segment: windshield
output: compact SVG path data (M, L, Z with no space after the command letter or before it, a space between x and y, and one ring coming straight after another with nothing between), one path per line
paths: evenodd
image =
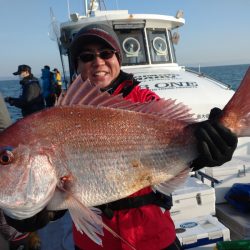
M175 57L174 48L172 44L169 39L171 39L171 32L164 29L149 29L151 28L146 29L138 29L123 29L115 30L119 38L122 50L123 56L123 61L122 65L124 66L150 64L158 64L176 62ZM144 31L144 30L146 31L146 37ZM147 43L148 45L148 51L147 48Z
M151 60L152 63L167 63L171 62L170 53L169 49L168 44L167 34L165 29L147 29L147 34L148 38L149 48Z
M145 46L145 40L143 34L143 29L124 29L120 30L116 30L116 32L119 38L123 54L123 66L144 64L148 63L148 60L146 55Z

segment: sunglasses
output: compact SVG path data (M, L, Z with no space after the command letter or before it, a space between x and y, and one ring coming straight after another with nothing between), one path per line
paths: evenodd
M78 58L84 63L90 62L96 59L97 56L100 57L100 58L106 60L104 59L109 59L113 57L113 55L117 52L113 50L103 50L97 53L93 52L82 52L79 56Z

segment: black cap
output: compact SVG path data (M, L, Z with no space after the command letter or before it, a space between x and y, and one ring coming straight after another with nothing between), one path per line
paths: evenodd
M78 55L83 51L84 45L93 41L99 40L106 43L107 44L113 49L116 51L116 55L121 66L122 58L121 49L119 40L116 34L113 29L109 26L104 24L91 24L84 27L80 30L78 31L70 45L69 50L71 57L71 61L76 64L76 59Z
M18 68L18 70L12 74L15 75L19 75L22 73L20 72L27 71L30 73L31 73L31 67L27 65L19 65Z

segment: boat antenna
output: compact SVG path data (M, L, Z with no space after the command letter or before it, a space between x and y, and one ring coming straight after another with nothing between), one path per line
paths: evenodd
M70 19L70 7L69 0L67 0L67 5L68 15L69 21Z
M84 1L85 13L86 17L90 16L89 15L88 6L88 1L86 0Z
M60 39L60 31L58 23L55 17L51 6L50 8L50 16L51 20L50 29L49 35L51 40L56 41L57 43L60 56L61 63L63 72L63 80L65 88L67 88L67 81L65 67L62 55L62 49Z

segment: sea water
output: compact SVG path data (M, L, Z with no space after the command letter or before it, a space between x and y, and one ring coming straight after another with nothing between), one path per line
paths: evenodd
M228 85L234 90L236 90L250 65L249 64L245 64L243 65L235 65L221 66L201 67L200 72L203 73L208 76L224 83ZM198 71L199 71L199 69L197 68L192 68L193 70Z

